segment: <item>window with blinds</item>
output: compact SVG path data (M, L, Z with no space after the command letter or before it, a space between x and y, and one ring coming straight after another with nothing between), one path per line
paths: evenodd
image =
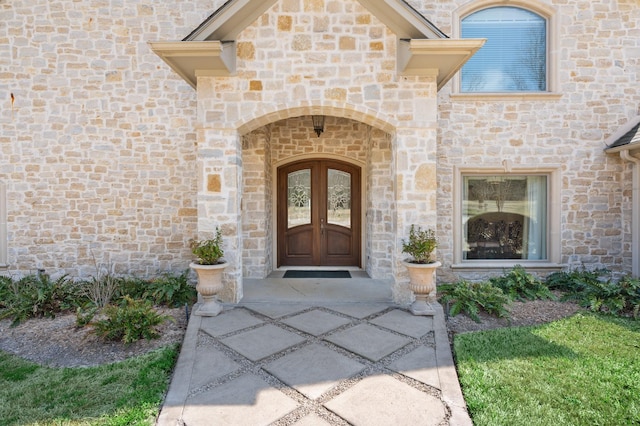
M515 7L493 7L470 14L461 21L461 38L487 38L485 45L465 64L461 71L461 91L469 93L480 92L547 92L547 19L530 11Z

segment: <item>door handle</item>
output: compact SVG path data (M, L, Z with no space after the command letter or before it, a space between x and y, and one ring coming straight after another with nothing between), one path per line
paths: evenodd
M321 227L320 225L321 230L321 234L323 237L324 233L324 228L325 230L324 222L324 218L321 218Z

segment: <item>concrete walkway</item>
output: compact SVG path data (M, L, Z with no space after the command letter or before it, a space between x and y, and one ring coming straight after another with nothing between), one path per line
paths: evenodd
M448 341L442 309L438 305L435 317L416 317L392 303L388 285L368 278L336 279L284 279L276 277L264 280L244 280L245 295L241 304L228 307L217 317L191 316L174 376L157 425L251 425L471 425L459 385Z

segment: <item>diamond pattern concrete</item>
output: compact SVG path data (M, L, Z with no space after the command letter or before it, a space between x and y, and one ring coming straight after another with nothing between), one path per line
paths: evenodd
M290 386L312 399L317 398L343 380L353 376L364 369L364 365L340 354L319 344L312 344L276 360L263 368Z
M381 330L368 324L361 324L325 337L326 340L335 344L343 348L373 361L377 361L401 348L412 341L411 339L393 334L389 332Z
M255 375L246 375L190 398L186 402L183 414L183 424L192 425L208 425L212 424L229 425L267 425L294 410L299 404Z
M248 313L246 310L234 309L233 310L225 311L219 315L214 317L203 317L201 327L201 329L211 336L216 337L220 336L246 328L260 324L264 322Z
M317 336L326 333L350 322L351 321L342 317L319 310L314 310L285 319L282 322L304 332Z
M301 343L306 340L298 335L282 329L274 325L269 324L261 327L244 332L222 339L221 342L233 349L242 355L253 361L257 361Z
M390 364L389 368L411 378L433 387L440 389L441 387L437 367L435 348L421 346Z
M309 305L287 304L258 304L248 307L252 310L268 317L274 319L280 318L284 316L291 315L309 308Z
M271 319L264 319L253 301L249 307L241 306L213 318L191 317L171 385L157 422L158 426L222 424L295 424L299 426L336 424L375 425L417 424L421 425L448 424L459 426L472 426L457 379L448 343L443 310L438 304L434 318L413 317L401 309L388 310L390 306L356 303L341 305L338 309L349 317L344 317L324 304L317 304L311 311L303 305L261 303L260 311L269 313ZM229 354L224 346L232 349L248 359L240 361ZM409 344L415 345L408 354L404 351L385 358ZM425 327L434 334L433 342L424 340ZM440 389L439 397L431 394L425 385ZM346 319L346 329L336 330ZM405 376L392 375L389 370ZM355 355L367 358L366 362Z
M382 311L388 308L389 306L385 304L348 304L346 305L331 305L327 306L332 310L355 318L362 319L364 318Z
M419 425L423 426L438 425L444 420L446 414L444 405L439 399L418 390L389 376L381 375L366 378L361 381L324 405L329 409L355 426Z
M372 323L386 328L415 338L419 338L433 330L433 321L432 317L420 316L416 316L406 311L397 309L385 314L370 321Z
M194 366L190 386L190 390L196 389L214 380L238 370L240 365L215 348L206 348L208 349L196 352Z

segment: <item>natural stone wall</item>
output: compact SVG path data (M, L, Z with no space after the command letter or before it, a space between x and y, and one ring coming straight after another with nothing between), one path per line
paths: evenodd
M8 259L10 271L25 272L43 268L49 272L85 276L95 273L95 263L122 273L152 274L164 270L186 268L191 257L188 240L206 236L222 225L227 259L235 266L225 273L227 300L241 298L241 277L268 274L273 257L272 164L305 152L346 155L366 164L366 268L373 276L394 277L396 300L407 300L400 242L412 223L437 227L440 244L437 256L444 264L437 276L442 281L466 276L452 266L454 255L453 232L459 224L453 215L455 167L503 167L505 160L513 168L557 164L561 175L561 264L631 270L631 165L603 152L603 140L639 113L640 8L635 0L541 1L556 9L558 98L463 99L455 96L450 82L436 95L434 77L404 77L396 75L396 37L355 0L281 0L238 36L238 74L231 77L199 77L197 93L151 51L146 42L181 40L225 1L221 0L170 1L42 0L15 0L0 3L0 156L0 181L6 186L8 214ZM411 0L411 4L444 32L454 37L454 12L468 0L439 1ZM327 129L320 144L310 128L310 114L327 115Z
M637 1L595 1L586 2L544 1L556 8L559 34L557 71L559 99L548 100L514 99L456 99L450 83L439 93L438 194L438 231L440 239L439 256L445 265L439 272L440 280L453 280L463 277L481 278L484 274L455 272L448 268L453 260L453 228L460 224L453 216L453 192L461 189L453 187L454 166L500 167L505 159L515 168L558 164L561 169L561 263L573 267L607 267L616 270L631 271L630 232L630 165L622 163L618 156L604 154L604 140L622 125L640 113L640 91L637 83L640 72L640 41L638 37L640 14ZM465 4L466 0L439 3L438 10L430 17L435 24L446 32L453 28L452 11Z
M366 190L367 196L366 229L367 235L366 244L367 248L366 269L372 278L385 279L392 279L394 260L394 242L396 227L395 199L394 186L395 179L389 166L392 160L392 136L377 129L371 129L371 139L367 162L367 178Z
M187 268L191 256L187 244L197 233L195 163L196 125L196 93L149 49L147 41L182 39L221 2L203 1L178 2L165 0L123 1L16 0L0 3L0 158L0 180L6 184L8 203L8 262L11 273L34 271L41 268L52 274L90 275L96 273L96 264L119 273L153 274L159 271Z
M437 113L435 76L397 77L395 60L396 37L356 1L332 2L300 1L279 2L238 36L238 75L231 77L198 77L198 126L207 129L199 143L199 149L205 152L225 138L230 128L246 134L262 126L272 124L270 139L272 162L305 152L333 153L345 146L347 156L359 158L366 165L369 154L360 148L359 140L352 130L344 132L333 141L323 134L322 144L314 144L309 115L318 114L328 117L327 134L333 117L352 120L350 126L369 126L393 134L391 149L383 158L394 181L393 204L371 204L373 208L384 212L380 216L394 216L382 235L374 234L375 246L381 248L386 241L385 252L366 264L376 264L376 274L395 278L394 290L396 300L408 300L404 270L399 261L399 242L413 222L435 227L436 213L435 180L436 114ZM211 228L216 221L232 228L236 216L235 203L228 203L218 209L208 203L208 194L204 191L200 196L199 225ZM214 163L211 156L205 160L205 167L214 170L232 166L241 169L247 165L234 152L228 152ZM221 194L230 193L235 196L236 187L222 185ZM257 274L268 256L265 252L258 261ZM296 117L306 117L309 122L299 127ZM240 243L254 223L234 243ZM394 226L393 235L389 234L388 226ZM254 146L246 154L255 155ZM258 247L266 247L270 244L257 243ZM286 134L285 139L280 139L279 133ZM251 159L253 173L255 159ZM349 137L357 138L349 143Z
M265 126L243 137L243 149L242 153L243 163L243 210L242 214L243 232L242 236L243 242L243 277L258 278L264 278L273 270L272 263L273 256L272 245L272 222L273 218L272 203L272 193L273 181L271 161L271 126Z

